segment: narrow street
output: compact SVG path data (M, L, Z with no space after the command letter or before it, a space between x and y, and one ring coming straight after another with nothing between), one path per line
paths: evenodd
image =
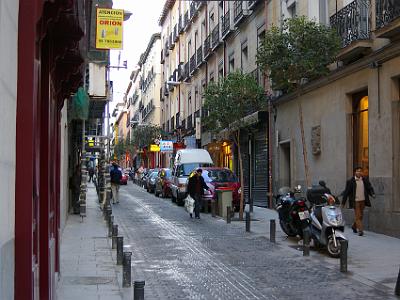
M296 255L280 245L270 243L266 238L245 231L243 222L235 222L228 224L220 218L213 218L208 214L202 214L200 220L190 219L184 208L179 207L168 199L158 198L128 181L128 186L120 186L120 203L113 206L113 214L119 227L119 232L124 238L125 251L132 251L132 280L146 280L145 299L321 299L325 297L341 299L390 299L390 295L386 294L327 267L320 261L302 257L301 253Z

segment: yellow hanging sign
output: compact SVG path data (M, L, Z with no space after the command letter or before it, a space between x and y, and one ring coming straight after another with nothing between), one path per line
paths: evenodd
M96 49L122 49L123 43L123 28L124 14L124 10L118 9L97 8L96 29Z
M160 152L160 146L155 144L151 144L150 147L150 152Z

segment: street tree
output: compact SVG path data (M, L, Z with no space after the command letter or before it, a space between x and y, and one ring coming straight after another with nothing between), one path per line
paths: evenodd
M133 129L132 134L131 146L132 148L132 144L136 149L142 149L146 147L149 147L150 144L154 144L155 140L160 138L161 132L161 130L160 126L151 124L142 124L140 125L139 125Z
M317 23L303 16L284 20L282 27L273 26L266 32L265 37L257 51L257 63L269 76L274 90L280 90L284 93L293 92L301 83L313 80L329 73L328 65L334 62L340 48L340 40L336 31L322 24Z
M238 150L238 154L240 177L241 184L243 185L243 162L240 141L240 132L248 127L244 118L251 113L261 109L266 106L263 88L259 86L253 76L238 71L229 74L223 79L217 82L210 83L205 90L204 95L205 99L204 108L209 113L203 120L205 127L212 132L217 133L224 131L228 133ZM239 217L242 221L243 219L244 193L241 192Z
M266 32L265 37L257 51L257 63L261 68L270 78L271 84L273 90L279 90L285 93L297 92L297 96L300 96L302 84L316 79L322 77L330 72L328 66L334 62L340 49L340 38L335 30L324 25L317 23L303 16L284 20L282 27L272 26L272 28ZM308 165L307 151L305 142L301 102L298 101L299 120L300 124L303 152L304 165L307 185L310 185L310 175Z

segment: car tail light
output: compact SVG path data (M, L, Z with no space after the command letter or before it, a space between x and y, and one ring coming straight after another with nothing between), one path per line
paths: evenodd
M299 206L304 206L305 204L306 203L302 200L301 200L297 202Z

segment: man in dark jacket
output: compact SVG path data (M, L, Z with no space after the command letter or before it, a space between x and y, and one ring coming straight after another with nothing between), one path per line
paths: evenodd
M113 200L112 202L113 204L118 203L119 203L119 191L120 181L122 177L122 173L117 164L118 163L113 162L112 165L112 167L110 173L110 177L112 193Z
M189 178L188 185L188 192L191 197L195 200L195 209L194 207L195 214L195 218L200 219L200 213L202 197L204 193L204 189L208 190L209 189L205 182L203 177L202 176L202 169L200 168L196 170L196 172ZM190 214L190 217L192 217L192 214Z
M369 196L375 197L374 189L373 188L367 177L362 177L362 168L357 166L354 170L355 175L349 179L346 183L346 188L342 194L343 198L342 203L343 208L348 198L349 198L349 207L354 208L355 214L355 221L352 226L353 232L358 233L361 237L363 234L363 215L364 207L366 206L370 207L371 203L369 199Z

